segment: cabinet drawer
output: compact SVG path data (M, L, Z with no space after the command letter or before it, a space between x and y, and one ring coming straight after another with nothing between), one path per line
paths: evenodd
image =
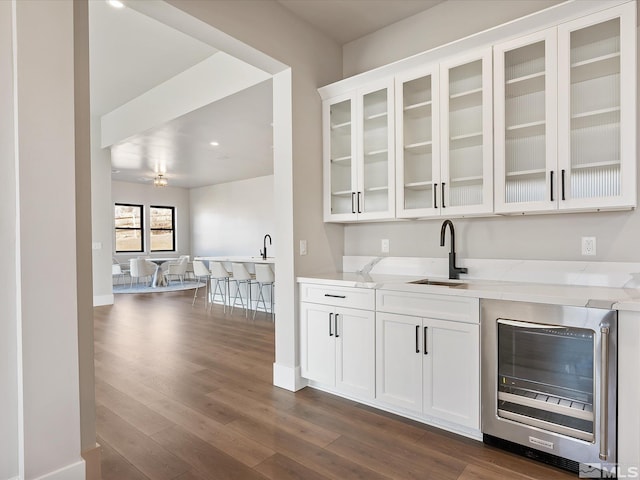
M469 323L479 323L479 298L443 295L382 290L377 290L376 297L377 311L432 318L451 320Z
M375 310L375 290L371 289L334 286L302 283L300 286L300 301L353 308L371 310Z

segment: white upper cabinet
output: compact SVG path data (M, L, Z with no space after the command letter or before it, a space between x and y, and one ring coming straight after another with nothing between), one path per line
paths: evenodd
M558 26L559 58L558 86L559 92L558 165L560 170L559 187L559 205L560 209L636 207L636 119L636 4L631 2Z
M495 96L494 124L495 142L495 211L499 213L553 210L557 209L557 53L557 29L553 28L532 35L494 46L494 74Z
M441 115L440 124L441 150L440 203L438 207L442 215L455 215L492 213L493 209L493 147L492 51L488 48L481 51L453 59L440 64L440 107Z
M403 218L484 214L492 212L493 204L492 113L491 50L485 50L453 59L422 71L396 76L396 176L397 182L396 217Z
M396 215L400 218L409 218L435 216L439 215L439 203L438 188L441 182L440 178L439 97L439 76L438 65L429 68L397 76L396 82Z
M628 3L535 34L494 46L495 122L495 212L500 213L559 210L593 210L601 208L626 208L636 206L635 139L635 3Z
M325 221L381 220L395 217L395 173L393 121L394 117L393 81L384 81L368 85L354 92L325 101L323 105L324 157Z

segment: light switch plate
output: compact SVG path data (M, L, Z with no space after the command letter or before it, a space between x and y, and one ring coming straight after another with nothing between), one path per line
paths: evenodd
M381 252L384 253L389 253L390 243L389 244L389 239L382 239L381 242Z
M307 241L305 240L300 240L299 247L300 255L307 255Z

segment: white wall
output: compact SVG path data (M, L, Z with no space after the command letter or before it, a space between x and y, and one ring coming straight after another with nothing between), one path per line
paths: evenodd
M398 22L343 46L343 75L347 77L396 61L510 21L559 3L565 0L447 0L430 9Z
M498 217L455 220L458 257L480 258L570 260L611 261L639 261L640 211ZM500 21L530 13L535 6L545 7L554 2L542 1L505 2L501 1L476 2L472 0L455 0L442 3L428 11L436 14L433 19L426 15L418 15L345 46L345 71L354 72L383 65L415 51L451 41L453 35L463 36L491 26L491 18ZM424 256L429 257L446 256L449 248L439 248L439 233L442 220L430 220L351 225L345 227L345 255L380 255L380 238L390 239L390 254L396 256ZM581 236L595 236L597 240L597 255L593 257L581 257ZM389 45L394 48L381 48L381 45Z
M270 234L275 244L274 231L275 216L274 207L274 175L270 175L251 179L192 189L190 191L191 231L191 252L196 256L231 255L258 256L263 244L264 234ZM275 247L267 247L270 257L275 251Z
M10 2L0 2L0 85L6 86L0 90L0 111L2 128L0 128L0 165L5 179L0 190L0 247L7 260L4 266L3 285L0 289L0 372L0 383L2 390L0 397L0 478L4 479L16 477L18 473L18 385L17 319L17 260L19 252L16 240L17 191L16 186L17 181L14 151L14 108L13 95L12 6Z
M15 234L14 240L1 237L3 251L16 265L15 283L5 276L15 295L8 299L10 317L2 317L0 324L17 334L9 339L15 343L7 351L17 353L18 363L13 357L0 363L0 376L9 378L8 389L3 385L1 406L14 402L12 383L17 375L19 386L18 437L9 441L9 455L12 459L18 448L18 472L14 471L15 461L10 461L8 475L27 479L46 478L56 470L58 477L73 480L85 479L84 464L81 458L79 391L77 266L76 207L76 143L75 80L85 83L76 87L85 88L87 79L74 75L74 1L3 2L1 19L6 20L6 4L15 10L14 37L16 44L15 62L17 85L3 83L3 95L14 95L16 150L8 156L16 168L14 177L10 166L2 189L4 194L14 198L1 206L3 219L14 213L9 231ZM3 29L1 49L6 52L7 39ZM79 201L88 201L79 189ZM15 418L9 424L11 430L15 425Z
M175 187L155 187L151 184L147 185L127 182L118 182L112 181L112 207L110 216L113 233L113 203L124 203L139 204L144 206L144 218L145 228L144 232L145 242L145 254L160 257L167 256L190 255L191 237L189 194L188 189ZM176 237L176 251L169 253L165 252L149 253L150 238L148 229L150 214L149 209L150 205L175 207ZM121 263L140 254L115 254L115 243L113 254Z

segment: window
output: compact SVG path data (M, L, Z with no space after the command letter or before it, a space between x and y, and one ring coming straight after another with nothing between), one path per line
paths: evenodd
M115 239L116 252L143 252L144 241L142 225L143 225L143 205L121 204L116 203L114 217L116 241Z
M175 207L154 206L150 206L150 251L175 251Z

